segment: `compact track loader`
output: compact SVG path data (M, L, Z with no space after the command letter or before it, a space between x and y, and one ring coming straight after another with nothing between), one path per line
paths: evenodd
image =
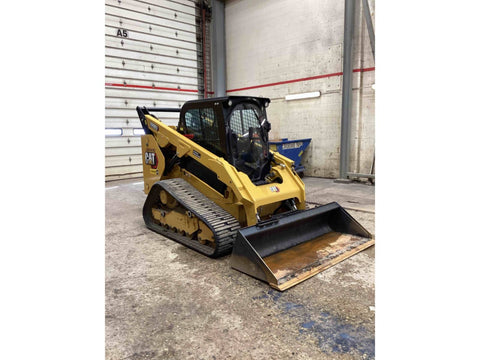
M266 115L269 98L229 96L185 102L181 109L136 107L145 133L142 138L144 190L147 195L143 210L143 217L148 228L210 257L219 257L232 252L231 267L266 282L276 289L282 291L374 244L373 236L357 222L337 202L306 210L305 187L294 169L294 162L278 153L269 151L268 136L271 127ZM152 113L180 112L178 126L168 126Z

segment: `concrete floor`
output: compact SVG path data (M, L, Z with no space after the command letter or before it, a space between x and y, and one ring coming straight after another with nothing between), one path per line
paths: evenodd
M106 272L105 299L106 323L106 359L307 359L372 359L375 355L374 259L376 250L372 247L282 293L271 289L267 284L229 268L229 256L214 260L199 254L147 229L142 220L142 207L146 196L143 192L143 181L139 180L110 182L106 184L106 236L105 240ZM304 178L307 191L307 201L321 204L336 200L347 209L361 224L374 234L374 186L355 183L339 184L330 179Z

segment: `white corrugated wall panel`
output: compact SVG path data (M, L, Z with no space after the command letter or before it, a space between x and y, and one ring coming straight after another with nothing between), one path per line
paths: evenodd
M139 106L156 107L181 107L185 101L198 99L198 83L196 17L195 0L105 0L105 128L121 131L119 136L105 136L105 156L106 180L140 177L142 173L141 144L140 140L141 126L135 108ZM172 113L158 114L166 124L176 125L178 121L178 114Z

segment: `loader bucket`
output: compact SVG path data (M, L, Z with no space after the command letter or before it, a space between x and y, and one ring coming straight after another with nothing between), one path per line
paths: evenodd
M281 291L285 290L311 277L374 244L374 240L371 234L354 219L338 204L334 202L329 204L258 223L257 225L244 228L238 231L231 258L231 266L235 269L268 283L274 288Z

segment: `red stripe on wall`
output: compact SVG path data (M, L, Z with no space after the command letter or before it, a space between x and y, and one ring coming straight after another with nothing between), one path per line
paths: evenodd
M185 92L198 93L198 90L186 89L171 88L163 87L146 86L142 85L131 85L125 84L109 83L105 83L105 86L111 86L122 87L133 88L150 89L159 90L176 91ZM208 92L208 94L214 94L214 92Z
M313 80L322 78L326 78L336 76L342 76L344 72L338 72L336 73L326 74L303 78L289 80L259 85L241 88L228 90L225 92L232 92L248 90L253 89L273 86L280 85L297 82ZM176 91L185 92L198 93L198 90L186 89L171 88L163 87L158 87L139 85L134 85L111 83L105 83L105 86L125 87L130 88L152 89L157 90ZM355 69L354 68L353 72L363 72L374 71L376 67L369 67L371 68ZM214 94L214 92L208 92L208 94Z
M355 69L354 68L353 72L363 72L374 71L375 69L375 67L369 67L371 68ZM343 73L342 74L343 76Z
M248 90L253 89L273 86L297 82L306 81L323 78L326 78L336 76L342 76L344 72L338 72L336 73L326 74L309 77L289 80L278 82L259 85L241 88L228 90L225 92L232 92ZM369 67L371 68L355 69L354 68L353 72L363 72L374 71L376 67Z

